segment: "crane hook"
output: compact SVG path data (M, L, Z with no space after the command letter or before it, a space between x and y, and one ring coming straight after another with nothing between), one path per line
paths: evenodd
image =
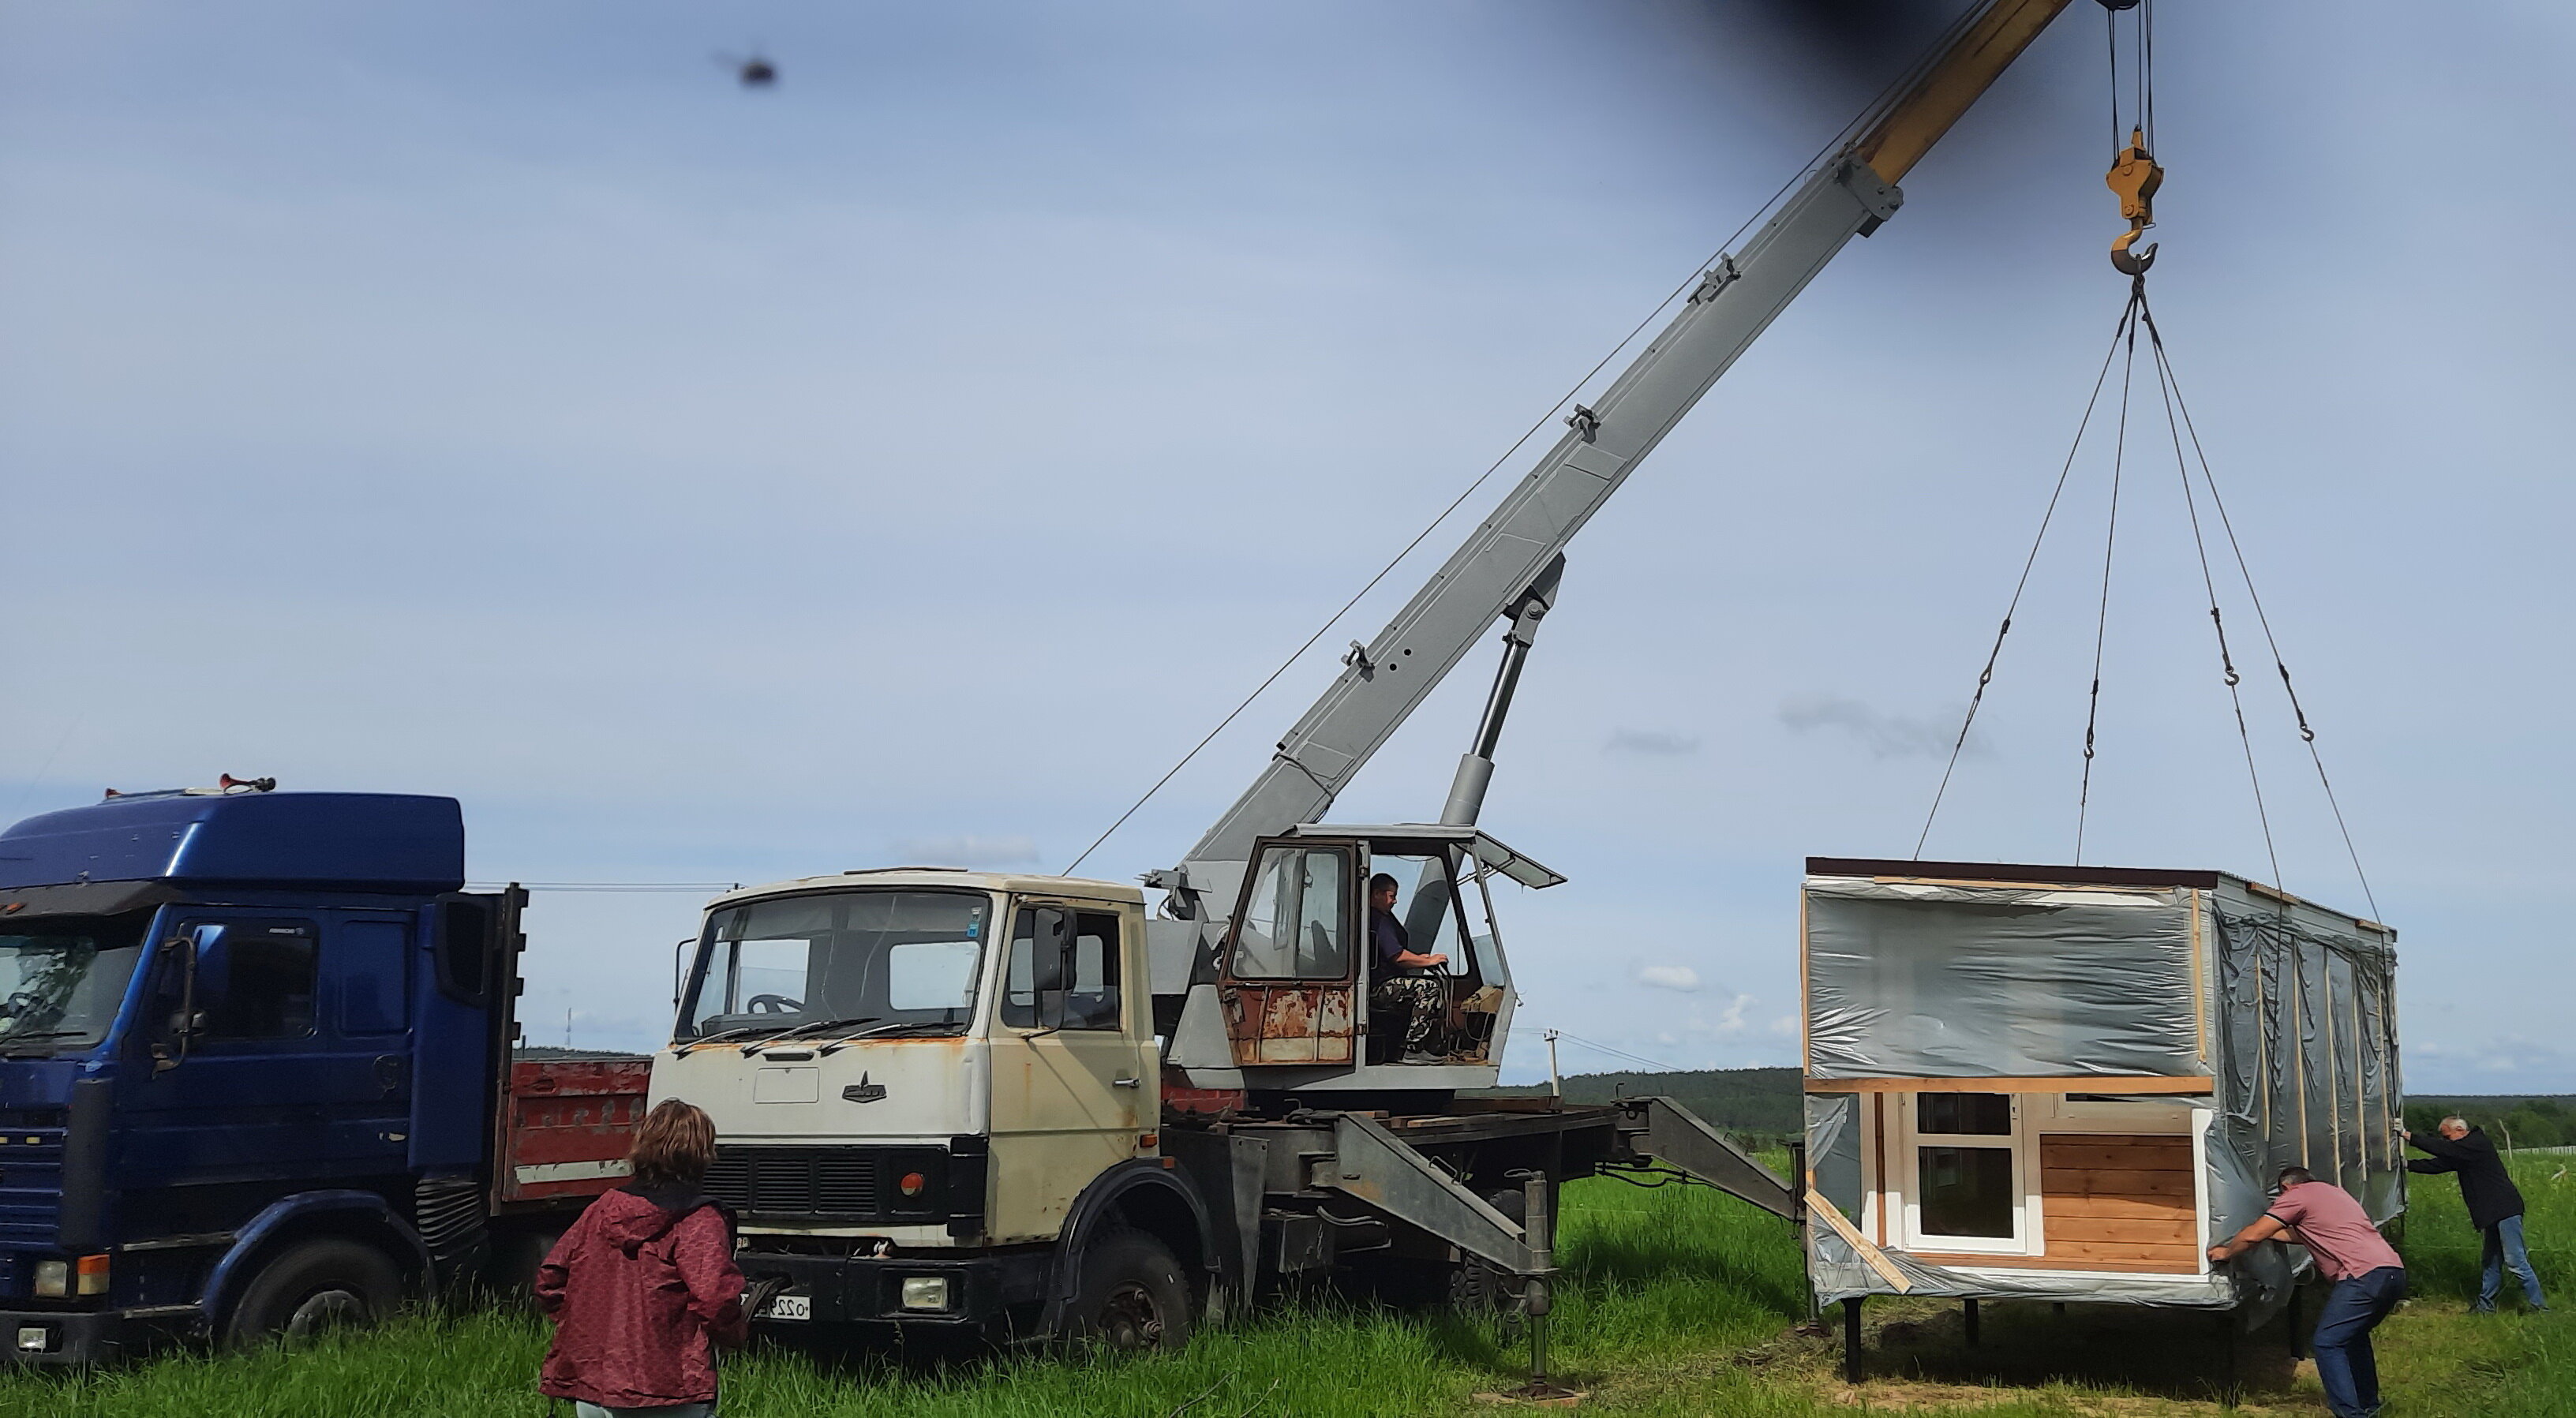
M2129 146L2118 153L2106 177L2106 183L2120 199L2120 214L2130 222L2130 229L2112 242L2110 256L2115 269L2133 277L2142 276L2153 262L2157 247L2151 243L2142 250L2132 250L2133 244L2153 224L2152 199L2161 184L2165 172L2144 147L2143 130L2134 128Z

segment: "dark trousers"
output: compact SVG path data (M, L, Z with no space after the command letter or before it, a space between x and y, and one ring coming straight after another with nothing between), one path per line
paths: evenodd
M2318 1375L2334 1418L2368 1418L2380 1407L2380 1391L2370 1331L2406 1297L2406 1273L2402 1267L2388 1266L2331 1285L2311 1341Z

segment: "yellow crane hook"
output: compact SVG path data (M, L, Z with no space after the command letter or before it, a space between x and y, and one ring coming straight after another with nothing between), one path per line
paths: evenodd
M2133 277L2142 276L2153 262L2157 247L2151 243L2142 250L2132 250L2133 243L2153 224L2152 198L2163 180L2164 172L2145 148L2142 129L2133 129L2130 145L2118 153L2106 177L2106 184L2120 199L2120 215L2130 221L2130 229L2113 241L2109 255L2116 269Z

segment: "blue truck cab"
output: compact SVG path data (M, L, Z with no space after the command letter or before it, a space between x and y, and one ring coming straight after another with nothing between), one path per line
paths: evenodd
M242 1344L378 1317L407 1298L473 1278L512 1237L586 1199L575 1197L496 1219L493 1157L504 1144L501 1098L511 1063L521 892L464 893L462 815L454 798L384 794L190 790L125 796L30 818L0 833L0 1352L27 1363L95 1363L178 1337Z

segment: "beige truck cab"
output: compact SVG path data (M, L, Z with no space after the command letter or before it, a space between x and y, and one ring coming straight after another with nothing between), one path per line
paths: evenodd
M896 868L799 879L732 892L712 902L683 985L672 1043L654 1058L651 1099L684 1098L713 1116L720 1146L705 1188L736 1213L747 1251L745 1266L788 1281L760 1319L967 1322L1044 1300L1057 1242L1082 1223L1081 1204L1110 1190L1174 1189L1158 1151L1159 1088L1145 955L1143 895L1136 887L1100 881L928 868ZM1181 1272L1168 1246L1145 1267Z

